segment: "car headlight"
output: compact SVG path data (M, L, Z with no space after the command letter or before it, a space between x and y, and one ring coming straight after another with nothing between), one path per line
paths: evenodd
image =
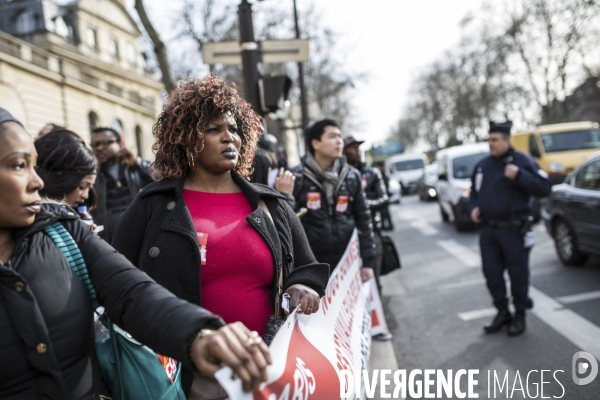
M434 188L430 188L428 191L429 196L431 197L435 197L436 195L436 190Z
M549 171L552 173L565 173L566 171L566 169L563 164L557 161L553 161L549 163Z

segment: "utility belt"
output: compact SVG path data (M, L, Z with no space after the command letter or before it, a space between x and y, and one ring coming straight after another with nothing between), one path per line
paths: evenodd
M522 216L520 217L516 217L511 220L484 220L480 223L484 226L488 226L494 228L507 228L513 226L519 226L519 233L523 236L530 230L534 222L534 218L531 216Z

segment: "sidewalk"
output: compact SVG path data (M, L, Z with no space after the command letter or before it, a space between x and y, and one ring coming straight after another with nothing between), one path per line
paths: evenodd
M384 369L391 370L393 375L394 372L399 369L399 366L392 339L387 341L381 341L373 340L372 342L370 358L369 376L371 379L374 368L380 370ZM372 399L380 400L380 395L379 384L378 384ZM384 304L384 313L388 312ZM379 383L379 379L377 379L378 383Z
M373 376L371 372L375 369L383 370L381 369L387 369L392 371L392 376L395 371L399 369L395 351L393 344L393 340L384 341L380 341L372 340L369 375L370 379ZM378 384L375 392L375 396L371 399L380 400L380 395L379 384ZM379 382L379 375L377 381Z

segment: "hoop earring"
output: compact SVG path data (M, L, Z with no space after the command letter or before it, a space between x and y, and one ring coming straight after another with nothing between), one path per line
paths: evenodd
M192 172L193 172L195 167L194 163L194 159L190 152L188 150L187 154L188 158L188 164Z

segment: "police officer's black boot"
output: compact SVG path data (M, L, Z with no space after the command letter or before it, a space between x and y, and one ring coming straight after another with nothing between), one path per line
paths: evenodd
M511 314L507 307L499 310L493 321L489 324L487 324L483 327L486 333L493 333L501 330L503 326L509 325L511 322Z
M509 325L508 330L508 336L516 336L522 334L525 330L526 326L525 321L525 310L517 310L512 320Z

